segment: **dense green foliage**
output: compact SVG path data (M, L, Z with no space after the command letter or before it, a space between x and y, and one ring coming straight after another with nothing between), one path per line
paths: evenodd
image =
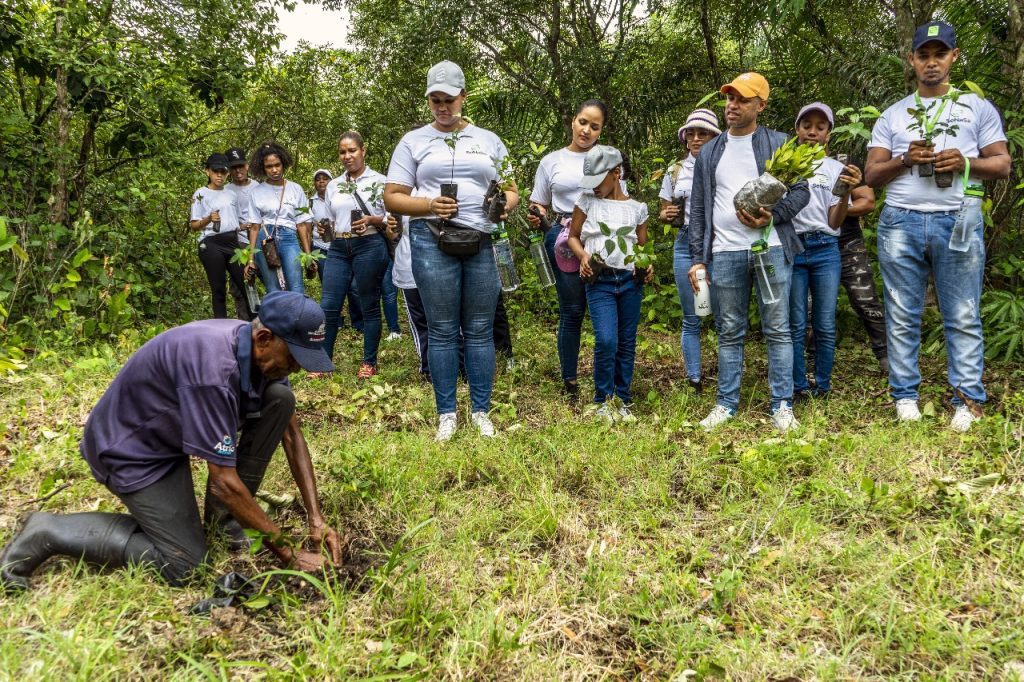
M565 0L393 2L389 0L325 0L324 5L345 7L351 15L352 50L303 47L292 54L277 54L276 16L288 0L170 2L114 0L10 0L0 5L0 323L0 358L55 341L73 342L191 318L206 308L206 287L186 225L187 197L205 180L198 168L208 152L278 138L294 151L299 164L292 177L308 187L313 168L336 166L336 136L347 127L362 131L369 143L369 165L384 170L393 146L405 131L429 118L422 95L422 77L430 63L449 57L465 66L471 87L466 114L503 136L513 154L519 188L528 192L539 156L565 142L567 123L576 103L593 95L606 99L613 114L604 139L626 151L632 161L634 194L653 202L660 175L679 151L674 131L693 107L739 70L760 70L774 86L763 123L787 131L800 104L819 98L846 112L840 149L862 157L867 106L882 108L908 91L908 71L902 58L915 25L935 15L958 25L963 53L953 79L976 81L1004 113L1016 164L1012 180L992 183L985 308L991 354L1020 358L1019 317L1024 305L1023 239L1021 227L1024 55L1021 0L912 0L904 3L779 0L764 2L576 2ZM648 319L657 326L674 327L680 317L671 285L648 294ZM660 279L670 282L671 257L657 259ZM542 293L528 288L518 301L527 307L538 302ZM660 252L671 242L654 230Z

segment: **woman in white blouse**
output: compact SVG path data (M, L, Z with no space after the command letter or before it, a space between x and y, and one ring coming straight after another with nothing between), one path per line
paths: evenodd
M255 243L258 250L246 266L246 275L257 266L268 292L283 289L304 293L303 270L300 253L310 254L312 246L311 233L311 217L308 198L301 184L285 179L286 172L293 164L292 157L285 148L275 142L266 142L258 148L250 165L250 171L263 182L250 192L246 219L250 223L249 232L250 242ZM269 239L275 243L281 262L281 268L270 268L264 254ZM311 270L316 268L316 261L311 261Z
M354 281L363 319L363 357L357 378L368 379L377 373L377 357L381 334L381 300L383 281L389 259L384 233L386 217L383 201L385 177L365 164L365 143L359 132L349 130L339 138L339 160L346 171L327 185L325 199L332 223L333 234L324 235L331 241L325 268L321 303L326 319L324 347L328 355L332 355L337 334L340 308Z
M499 176L498 170L506 166L507 149L496 134L468 123L461 115L466 96L464 74L458 65L444 60L428 70L426 96L434 122L405 134L392 155L384 198L388 210L410 217L409 232L413 273L427 315L429 365L439 418L436 440L447 441L456 431L456 385L459 368L459 327L465 337L465 365L470 387L472 421L485 438L496 435L488 415L495 367L493 324L500 287L490 236L495 226L482 205L492 180L501 183L507 204L505 212L513 210L520 199L514 182ZM452 198L450 189L441 185L457 184L457 196ZM464 244L461 252L450 242L460 238Z
M689 201L692 186L694 163L702 146L720 133L716 114L709 109L697 109L690 114L677 135L685 153L684 158L671 165L665 175L660 193L660 220L678 228L674 249L674 270L678 296L683 315L683 323L681 335L681 347L689 383L698 393L702 391L701 345L700 341L701 319L695 312L694 292L687 275L692 262L689 250L688 227L690 210Z

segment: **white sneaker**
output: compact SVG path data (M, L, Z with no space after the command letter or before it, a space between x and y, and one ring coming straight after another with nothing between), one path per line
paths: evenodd
M962 433L969 431L973 423L980 418L976 417L966 405L959 405L956 410L950 422L950 428L955 431Z
M439 416L438 428L435 437L435 441L440 442L444 442L450 440L457 429L457 417L456 413L444 413Z
M384 339L386 342L390 342L398 340L402 338L402 334L399 332L392 332Z
M900 399L896 401L896 405L897 417L900 422L919 421L922 416L916 399Z
M595 415L598 419L602 419L606 420L610 422L614 420L611 405L607 402L601 404L599 408L596 410Z
M787 401L782 401L777 409L771 415L772 420L776 428L783 433L798 429L800 425L796 419L790 405Z
M472 423L478 428L481 436L488 438L493 438L496 434L495 428L485 411L472 412L471 419Z
M709 431L730 420L734 416L726 406L716 404L710 413L700 422L700 426L704 429Z
M626 405L622 405L618 410L618 415L621 420L626 422L630 422L637 421L631 411L630 406Z
M506 361L506 371L511 372L516 369L517 365L513 357L508 357Z

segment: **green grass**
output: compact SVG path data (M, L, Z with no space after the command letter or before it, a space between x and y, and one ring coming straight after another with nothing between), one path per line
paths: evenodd
M684 679L726 677L737 679L1014 679L1024 668L1024 470L1021 460L1024 402L1021 368L990 366L988 417L964 437L947 430L943 357L925 358L924 402L935 412L919 424L899 426L869 352L851 338L838 351L834 398L796 408L804 428L792 438L777 438L767 417L763 342L751 339L740 414L731 424L709 436L694 427L713 404L713 389L699 397L686 390L675 338L645 333L635 385L637 423L605 426L559 397L552 322L514 320L520 369L497 377L494 418L503 435L483 442L466 427L445 446L433 443L433 393L418 380L410 341L382 345L380 376L368 387L356 383L359 340L342 335L340 373L331 381L295 381L325 508L334 524L349 534L350 565L336 579L310 586L272 577L266 607L222 610L207 618L187 615L190 605L209 594L214 576L233 568L251 574L275 568L266 556L233 556L215 542L212 569L185 589L170 589L142 570L104 571L60 559L39 570L27 595L5 599L0 614L0 679L297 679L350 678L383 679ZM0 542L9 539L19 515L29 510L119 509L119 503L91 478L76 449L84 419L128 350L98 349L80 357L43 359L1 381ZM264 488L275 493L295 492L280 452ZM286 527L302 529L301 509L294 505L272 511ZM204 487L203 466L195 465L197 491Z

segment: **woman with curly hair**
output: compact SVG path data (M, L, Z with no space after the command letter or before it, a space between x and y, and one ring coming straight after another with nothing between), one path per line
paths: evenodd
M257 266L268 292L282 289L304 293L300 253L310 254L312 247L312 225L308 199L301 185L286 179L285 174L293 165L292 155L278 143L272 141L263 144L257 149L250 164L250 171L263 182L251 191L246 218L249 223L249 240L259 249L246 266L247 277ZM271 269L266 257L267 245L273 242L280 259L280 267ZM311 269L317 268L314 260Z

